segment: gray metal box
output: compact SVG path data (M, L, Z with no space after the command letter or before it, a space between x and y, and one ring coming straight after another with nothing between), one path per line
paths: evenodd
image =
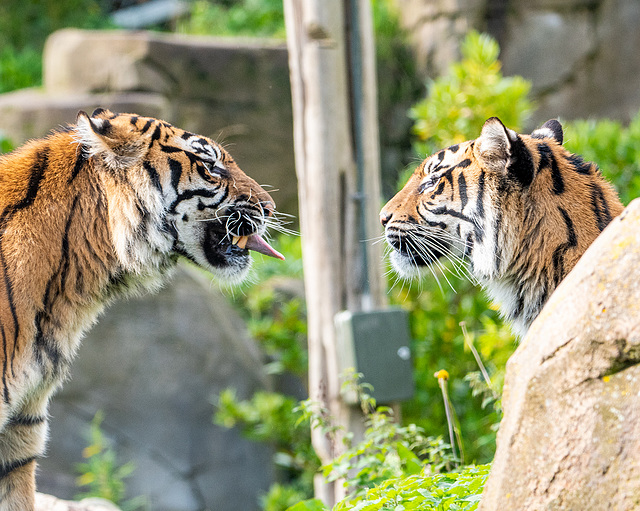
M414 392L413 371L409 348L410 342L408 315L405 310L398 308L391 308L382 310L363 312L344 311L335 315L335 322L337 337L338 362L341 373L350 368L364 375L363 381L373 386L373 396L379 404L406 400L412 397ZM347 395L343 398L348 402L354 404L357 399L356 395Z

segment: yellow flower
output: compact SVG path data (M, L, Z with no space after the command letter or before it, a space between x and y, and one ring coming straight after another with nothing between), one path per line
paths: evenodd
M441 379L448 380L449 376L449 374L446 370L442 369L434 373L434 378L435 377L440 380Z

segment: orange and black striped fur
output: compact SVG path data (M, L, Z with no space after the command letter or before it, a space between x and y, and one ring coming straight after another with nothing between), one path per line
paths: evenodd
M181 255L219 276L224 282L238 282L246 275L250 262L249 249L282 258L261 237L267 225L273 223L274 204L270 196L254 181L244 174L225 150L207 138L181 130L156 119L98 109L90 116L80 111L76 124L29 143L0 159L0 511L29 511L33 509L35 460L43 454L47 433L47 405L50 397L66 376L82 335L110 299L134 290L154 288Z
M387 241L392 246L391 262L402 276L411 277L443 258L468 260L470 274L483 285L519 335L524 335L554 290L589 246L613 218L624 210L613 188L602 176L597 166L568 151L562 146L563 132L559 121L551 120L530 135L520 135L507 128L495 117L484 123L480 138L447 148L429 157L420 164L402 190L383 207L381 214Z

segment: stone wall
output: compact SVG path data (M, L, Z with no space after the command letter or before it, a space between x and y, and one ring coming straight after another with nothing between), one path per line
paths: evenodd
M567 119L605 117L629 120L640 108L640 29L640 3L636 0L395 0L400 10L402 23L409 31L421 72L427 78L443 73L451 61L458 58L459 42L467 31L474 28L492 34L500 43L504 74L518 74L532 81L534 94L539 106L531 125L536 125L552 117Z
M137 469L126 481L128 497L143 496L152 511L190 511L210 509L218 511L257 510L259 495L265 492L274 479L271 450L267 446L243 439L237 429L228 430L212 423L214 405L220 392L229 386L236 388L240 398L248 398L257 390L269 388L264 375L260 352L248 335L242 320L203 272L187 265L180 267L173 279L158 293L115 303L86 336L71 369L71 379L52 400L50 435L46 457L39 461L37 490L70 500L78 493L76 464L84 461L81 451L89 444L87 436L91 421L99 409L104 415L102 429L121 463L132 461Z
M273 196L280 211L297 216L297 185L293 156L292 113L286 44L282 41L266 40L222 39L127 31L89 31L66 29L52 34L46 42L43 69L43 88L23 90L0 95L0 130L16 144L44 135L52 129L75 121L79 109L90 111L99 106L122 112L130 112L161 118L181 128L210 137L226 147L245 172L260 183L274 188Z

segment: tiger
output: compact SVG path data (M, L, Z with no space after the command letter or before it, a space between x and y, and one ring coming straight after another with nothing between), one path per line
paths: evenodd
M45 452L48 427L48 402L69 375L70 366L82 337L108 303L118 297L158 288L181 257L217 276L222 284L237 284L247 277L251 263L250 251L284 259L263 237L268 228L279 226L273 198L241 170L229 153L211 139L186 131L158 119L98 108L90 115L80 110L75 122L0 157L0 329L2 334L0 397L0 511L32 511L34 507L36 462Z
M402 278L414 278L434 269L448 259L461 264L472 281L481 284L519 339L524 336L552 293L603 229L624 209L614 188L604 178L596 165L569 151L562 145L564 136L561 123L555 119L549 120L529 135L519 134L505 126L498 117L486 120L477 139L453 145L428 157L418 165L406 184L381 210L380 219L389 248L392 267Z

